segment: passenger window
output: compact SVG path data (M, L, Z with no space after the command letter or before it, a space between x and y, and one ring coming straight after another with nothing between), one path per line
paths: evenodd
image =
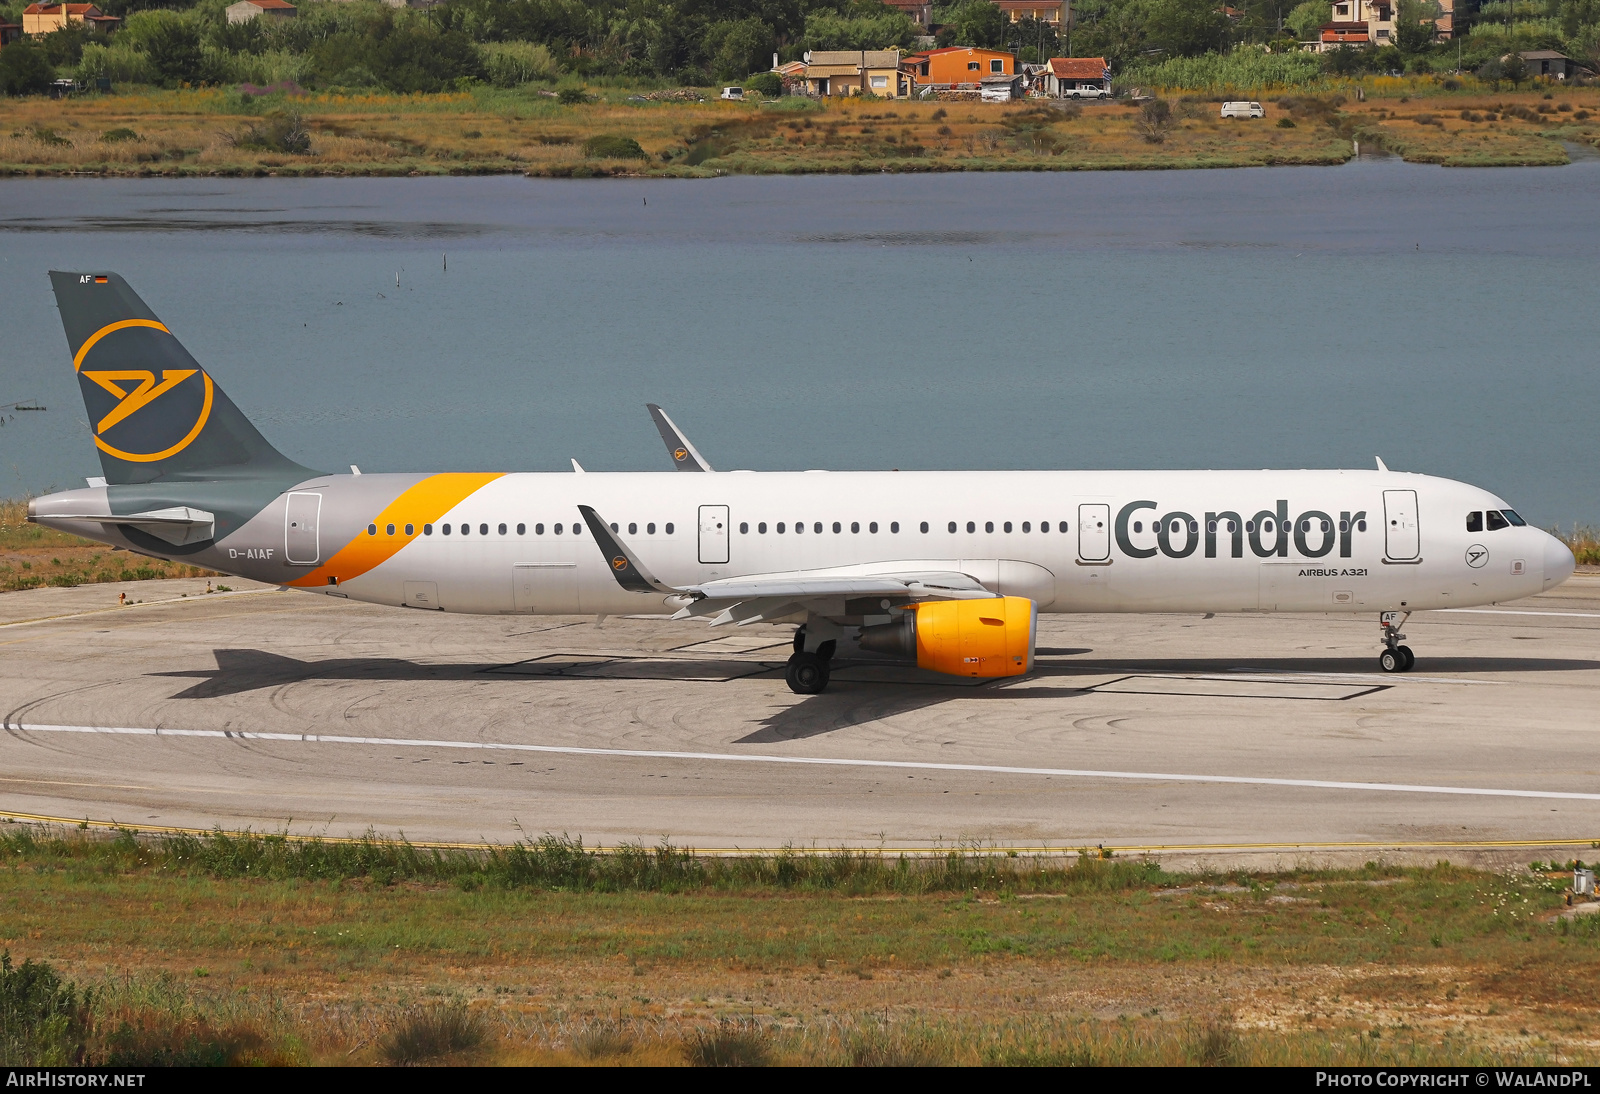
M1501 512L1493 510L1488 510L1486 514L1487 518L1487 531L1495 531L1510 527L1510 523Z
M1021 529L1023 533L1027 533L1031 531L1031 522L1024 521L1021 525Z
M1041 533L1048 533L1050 530L1050 521L1040 522L1039 528Z
M470 534L470 524L462 523L459 528L460 534L464 536Z
M413 524L407 524L405 527L405 534L408 536L414 536L415 532Z
M386 524L386 534L392 537L395 533L395 525L391 524Z
M555 535L559 535L563 534L563 526L560 522L553 525L553 532Z
M985 523L985 533L994 533L994 523L991 521Z
M832 528L833 534L839 534L842 530L840 522L833 522Z
M851 522L851 530L852 534L859 534L860 528L859 522ZM874 532L876 529L874 525Z
M1469 533L1482 532L1484 529L1484 514L1480 511L1476 511L1467 513L1466 522L1466 529Z
M433 533L433 524L425 524L423 527L423 534L430 537Z
M486 524L480 524L479 531L480 535L488 535L489 526L485 523Z
M1262 530L1266 533L1271 533L1274 529L1274 522L1270 520L1262 522Z
M1364 519L1357 522L1357 527L1359 531L1364 532L1368 530L1368 522Z
M1522 517L1513 510L1507 510L1501 511L1505 517L1512 525L1519 526L1525 526L1526 522Z
M442 534L447 536L451 534L451 524L443 524L442 527Z
M956 522L952 521L948 525L948 529L949 533L953 534L957 532L958 527Z
M613 533L617 533L619 531L619 527L617 523L614 522L609 525L610 529ZM519 524L519 534L521 534L521 527Z
M794 527L795 534L803 534L805 530L805 526L804 522L795 522Z
M893 534L898 534L899 530L899 522L891 522L890 527L890 532Z
M878 533L878 526L877 522L870 522L869 525L869 533L874 534Z
M1346 519L1339 522L1339 531L1342 533L1348 532L1349 528L1349 523Z
M543 535L545 531L545 526L541 523L536 523L534 526L534 531L535 535Z
M1064 521L1059 522L1058 529L1060 533L1066 533L1069 529L1068 522Z
M1143 531L1143 527L1142 522L1136 520L1133 524L1133 530L1135 533L1139 533Z
M1325 534L1331 531L1331 523L1327 520L1322 520L1320 523L1320 531Z
M630 535L637 534L638 527L636 522L630 522L628 526L628 531Z
M813 532L816 534L821 534L823 530L822 522L816 522L813 526ZM838 525L835 523L835 531L838 532Z
M674 523L669 522L664 525L664 530L666 534L670 535L674 533Z
M506 535L508 530L507 525L503 523L498 525L498 534L502 535Z
M760 522L757 526L758 534L766 534L767 530L767 526L765 522Z
M583 526L577 523L573 523L571 526L571 533L574 535L581 535Z
M519 523L516 528L518 536L524 536L526 533L526 525L523 523Z
M785 531L785 522L778 522L776 525L776 534L783 534Z
M749 526L747 522L741 522L739 529L741 535L748 534L749 530Z
M375 536L377 533L377 528L375 524L370 524L368 528L368 532L369 536Z
M647 523L646 528L646 535L654 535L656 531L656 525L653 523Z
M929 532L929 526L928 522L920 522L920 529L921 533L925 534Z
M1249 533L1254 533L1256 529L1254 521L1247 521L1245 524L1245 530Z
M1238 531L1238 525L1236 521L1230 520L1227 523L1227 530L1230 535Z
M1007 533L1011 533L1013 529L1012 522L1007 521L1003 525L1003 531Z

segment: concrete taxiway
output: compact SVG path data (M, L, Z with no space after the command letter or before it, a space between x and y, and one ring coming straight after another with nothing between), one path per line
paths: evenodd
M1600 836L1600 575L1582 573L1549 594L1494 608L1419 614L1405 627L1419 660L1410 675L1378 673L1375 617L1047 616L1041 621L1039 671L1019 680L974 684L884 663L842 662L826 695L798 698L782 682L788 628L721 628L659 620L444 616L230 582L235 591L204 594L204 580L34 590L0 596L0 811L145 826L359 833L368 828L429 841L507 841L552 831L603 844L635 839L712 849L799 845L925 848L966 841L1013 847L1165 848L1169 858L1211 849L1298 856L1328 852L1463 858L1468 849L1503 843L1522 860L1547 847L1581 857Z

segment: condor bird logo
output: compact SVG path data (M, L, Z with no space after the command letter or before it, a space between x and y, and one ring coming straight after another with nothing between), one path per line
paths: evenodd
M1480 544L1472 544L1465 553L1465 560L1467 565L1472 568L1480 568L1485 565L1489 557L1489 553L1485 547Z
M626 558L622 556L617 556L612 559L612 565L614 569L619 572L625 570L628 566L628 562Z
M93 423L96 446L110 455L130 462L153 462L168 458L187 448L203 430L212 408L215 391L210 377L193 362L161 323L151 320L134 319L111 323L87 339L74 357L90 417L99 416ZM95 361L119 366L102 369L84 367L85 361L98 345ZM170 364L196 367L163 367Z
M685 448L679 447L673 451L673 458L678 462L683 462L688 458L688 454Z

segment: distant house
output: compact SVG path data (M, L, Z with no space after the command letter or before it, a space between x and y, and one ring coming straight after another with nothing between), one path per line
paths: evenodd
M1029 18L1055 26L1065 27L1070 19L1070 0L992 0L1013 23Z
M1010 75L997 75L985 77L979 81L980 99L985 102L1009 102L1022 97L1023 76L1019 73Z
M920 26L926 28L931 23L933 5L932 0L882 0L888 6L894 8L910 18Z
M20 38L24 32L21 24L13 24L0 20L0 48Z
M1565 80L1576 76L1584 66L1558 52L1550 50L1520 51L1519 55L1527 67L1528 74L1533 77L1554 80Z
M1048 97L1061 98L1105 97L1110 95L1111 73L1104 57L1086 58L1051 58L1034 85Z
M106 15L91 3L33 3L23 10L22 32L30 36L45 35L62 29L69 25L86 25L97 31L109 32L121 23L122 19Z
M1393 44L1395 25L1396 0L1331 0L1331 21L1320 28L1318 38L1304 46L1317 52L1324 52L1346 46L1385 45ZM1439 0L1441 15L1435 20L1437 40L1445 40L1453 36L1453 0Z
M965 85L975 91L983 79L994 76L1016 76L1017 72L1015 57L1010 53L976 47L955 46L921 52L907 58L906 69L915 75L918 87L932 86L936 88L955 89Z
M897 98L909 96L911 92L911 80L901 71L900 50L855 51L813 51L807 55L806 80L810 93L823 97L834 97L855 94L866 94L884 98Z
M297 17L297 9L295 5L284 0L240 0L224 8L227 20L231 24L241 24L257 19L282 20Z

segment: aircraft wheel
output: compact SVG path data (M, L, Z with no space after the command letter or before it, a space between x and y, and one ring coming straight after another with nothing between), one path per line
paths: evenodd
M1396 652L1400 653L1404 659L1404 663L1401 671L1409 671L1414 667L1416 658L1414 653L1409 646L1402 645L1397 647Z
M1379 664L1382 671L1386 673L1404 672L1406 661L1404 655L1400 653L1398 649L1386 649L1380 654Z
M800 652L791 656L786 665L786 682L793 693L804 695L818 694L825 690L829 681L828 662L814 654Z

